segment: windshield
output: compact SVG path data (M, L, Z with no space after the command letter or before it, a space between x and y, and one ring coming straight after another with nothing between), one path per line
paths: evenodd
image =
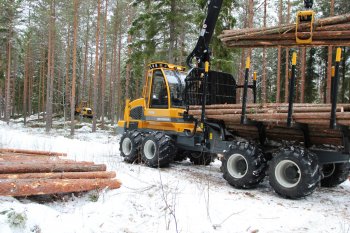
M186 73L173 70L164 70L169 86L170 90L171 104L172 107L183 107L184 105L183 101L182 94L185 88L185 83Z

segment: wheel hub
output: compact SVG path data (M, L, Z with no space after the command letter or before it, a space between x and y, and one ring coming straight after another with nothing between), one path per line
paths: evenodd
M277 182L281 185L286 188L292 188L298 185L301 179L301 170L299 166L294 162L290 160L284 160L280 162L276 165L275 171L275 175Z
M237 170L242 174L247 170L247 166L246 161L242 160L239 160L237 163Z
M154 158L156 153L156 147L155 143L151 140L149 140L145 142L144 147L144 154L146 158L150 160Z
M291 183L295 182L299 177L298 169L294 166L290 166L286 168L285 173L286 180Z
M233 177L238 179L243 177L247 174L248 166L247 160L245 159L243 155L239 154L234 154L230 156L227 162L227 169L230 175Z
M122 143L122 150L123 154L127 156L131 154L132 148L132 142L130 138L125 138Z

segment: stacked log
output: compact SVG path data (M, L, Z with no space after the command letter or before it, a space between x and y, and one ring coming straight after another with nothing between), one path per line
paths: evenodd
M296 23L279 26L256 29L248 28L250 29L224 30L223 32L219 37L224 44L228 47L235 48L271 47L282 46L290 47L297 46L328 46L332 45L337 46L350 46L350 14L336 16L315 20L313 27L313 40L311 44L297 44L296 39ZM298 37L302 39L308 38L309 36L310 23L301 23L298 27Z
M105 164L95 164L92 162L82 162L61 158L67 155L62 153L38 151L7 149L0 149L0 196L22 196L45 195L62 193L79 192L106 188L113 189L119 188L121 184L117 179L114 179L116 176L115 172L107 172Z
M287 123L288 104L280 103L276 104L248 104L246 118L251 121L263 123L266 127L266 135L268 139L277 140L300 141L304 141L304 136L302 131L296 127L288 128ZM329 129L331 105L327 104L296 104L294 106L294 111L292 115L293 123L303 123L308 125L310 139L311 143L316 145L323 144L342 145L342 135L340 131ZM227 128L236 135L242 137L252 139L259 139L259 134L257 126L239 124L241 120L242 106L239 104L224 104L222 105L210 105L206 106L206 117L209 119L223 120ZM350 104L338 104L337 111L337 124L346 127L350 127ZM201 116L201 106L190 106L189 114L193 116L199 120Z

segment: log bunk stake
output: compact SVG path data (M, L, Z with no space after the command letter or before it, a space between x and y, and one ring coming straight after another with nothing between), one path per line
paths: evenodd
M121 185L119 180L115 179L116 175L115 172L110 172L106 171L106 165L102 164L95 164L92 162L82 162L60 158L68 155L64 153L11 149L0 149L0 196L14 196L16 197L23 196L46 195L62 193L79 192L106 188L113 189L118 189Z

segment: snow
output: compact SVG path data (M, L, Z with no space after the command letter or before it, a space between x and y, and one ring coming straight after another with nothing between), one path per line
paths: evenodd
M193 166L188 161L172 164L170 168L154 169L141 165L132 165L124 163L119 155L119 135L115 135L113 127L108 131L91 132L91 125L87 122L78 130L74 139L69 138L69 126L54 129L50 134L45 134L42 127L24 127L20 119L8 125L0 121L0 147L55 151L68 153L68 158L106 164L108 169L116 171L117 177L122 183L122 188L115 190L104 190L100 193L92 192L84 193L77 196L69 194L58 199L46 200L27 198L0 197L0 233L16 232L55 233L76 233L153 232L271 232L350 232L350 182L348 181L335 188L318 188L311 196L298 200L283 199L273 192L266 179L258 188L251 190L239 190L232 187L223 179L220 170L221 162L217 160L209 166ZM18 216L22 217L22 221L16 221Z

